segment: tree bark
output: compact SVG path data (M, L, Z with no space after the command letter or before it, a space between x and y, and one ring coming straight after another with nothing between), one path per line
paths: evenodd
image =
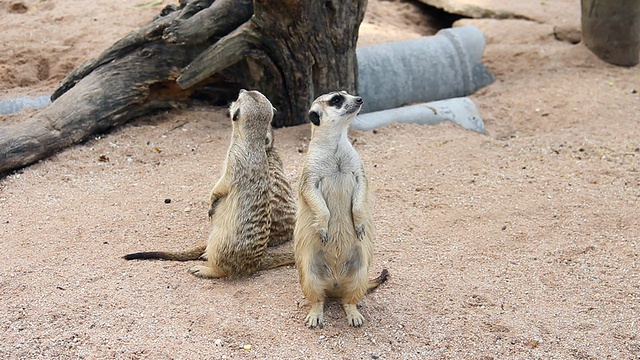
M263 91L279 109L274 126L287 126L305 123L307 110L316 96L334 90L345 90L355 94L357 87L357 63L355 50L358 36L358 29L364 15L366 0L341 1L337 0L313 1L285 0L256 0L254 6L255 13L251 20L204 52L189 65L178 79L178 85L187 88L194 85L208 76L244 59L238 82Z
M234 99L240 88L256 89L264 93L278 109L273 126L290 126L306 122L306 113L314 98L325 92L340 89L355 93L357 88L357 67L355 50L359 26L363 18L367 0L329 0L315 1L293 0L183 0L179 7L167 6L153 21L115 43L98 57L74 69L52 95L53 103L23 123L3 128L0 132L0 174L35 162L71 145L84 141L93 134L106 131L131 119L154 110L179 106L196 97L205 97L215 104L224 104Z

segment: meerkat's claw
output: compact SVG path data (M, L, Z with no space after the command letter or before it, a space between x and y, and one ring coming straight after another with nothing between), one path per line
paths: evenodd
M328 241L328 231L325 229L319 229L318 232L320 239L323 244L326 244Z
M355 230L358 240L363 240L365 236L365 226L364 224L360 224L355 226Z
M188 272L198 277L202 277L202 274L203 270L207 267L198 265L199 266L194 266L188 269Z
M358 327L362 326L364 322L364 318L362 314L358 311L356 305L354 304L344 304L343 307L347 316L347 320L349 325L356 327Z
M322 327L324 326L324 322L323 309L324 303L314 303L312 307L305 319L306 325L311 328Z
M221 278L227 276L223 272L218 269L207 266L198 265L192 267L187 271L197 277L204 278Z
M306 324L309 328L314 328L318 327L322 328L324 325L324 321L321 316L320 318L317 317L313 317L310 315L308 315L305 320Z

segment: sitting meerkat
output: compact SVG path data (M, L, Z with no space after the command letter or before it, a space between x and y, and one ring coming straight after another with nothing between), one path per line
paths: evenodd
M265 141L265 146L269 167L269 178L271 191L274 201L270 201L271 213L271 226L268 247L278 246L290 241L293 239L293 232L295 224L296 204L292 188L284 173L282 161L274 145L273 138L273 130L271 127ZM188 250L172 252L168 251L152 251L127 254L123 258L127 260L141 259L157 259L177 261L206 260L206 245L200 245ZM215 210L214 202L210 199L209 217L211 218Z
M213 227L206 246L200 246L184 252L145 252L129 254L123 257L128 260L137 259L162 259L183 261L201 258L209 263L205 266L195 266L188 270L196 276L208 278L248 276L258 271L294 263L293 253L267 254L267 246L278 245L291 239L295 220L295 204L292 191L282 169L282 162L273 145L273 136L270 123L273 117L273 107L267 98L259 92L241 90L237 100L231 104L230 111L233 127L232 138L224 164L223 173L211 192L209 213Z
M342 91L322 95L314 101L309 111L309 118L312 124L312 135L299 184L298 197L298 208L294 233L294 249L296 266L299 272L301 288L305 296L312 304L311 309L305 320L308 327L323 326L324 301L328 296L341 299L349 325L362 326L364 319L356 305L368 291L374 289L386 280L388 273L384 269L378 278L369 281L368 272L372 261L374 229L369 203L368 184L361 161L347 135L349 124L362 107L363 99Z

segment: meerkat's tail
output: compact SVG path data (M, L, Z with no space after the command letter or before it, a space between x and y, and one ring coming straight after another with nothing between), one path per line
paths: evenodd
M158 259L178 261L182 261L197 260L202 259L206 249L206 245L204 245L182 252L171 252L155 251L145 252L131 253L123 256L124 259L129 260L137 260Z
M294 255L291 251L287 253L267 253L263 255L260 266L260 270L266 270L271 269L282 266L294 264L295 262Z
M376 288L387 280L389 275L387 269L383 269L378 277L375 278L369 281L368 287L367 289L367 293L369 293L376 289Z

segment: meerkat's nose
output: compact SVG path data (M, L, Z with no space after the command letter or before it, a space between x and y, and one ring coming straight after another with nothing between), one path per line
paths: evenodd
M356 100L356 103L360 105L363 104L363 99L360 97L356 97L355 102Z

